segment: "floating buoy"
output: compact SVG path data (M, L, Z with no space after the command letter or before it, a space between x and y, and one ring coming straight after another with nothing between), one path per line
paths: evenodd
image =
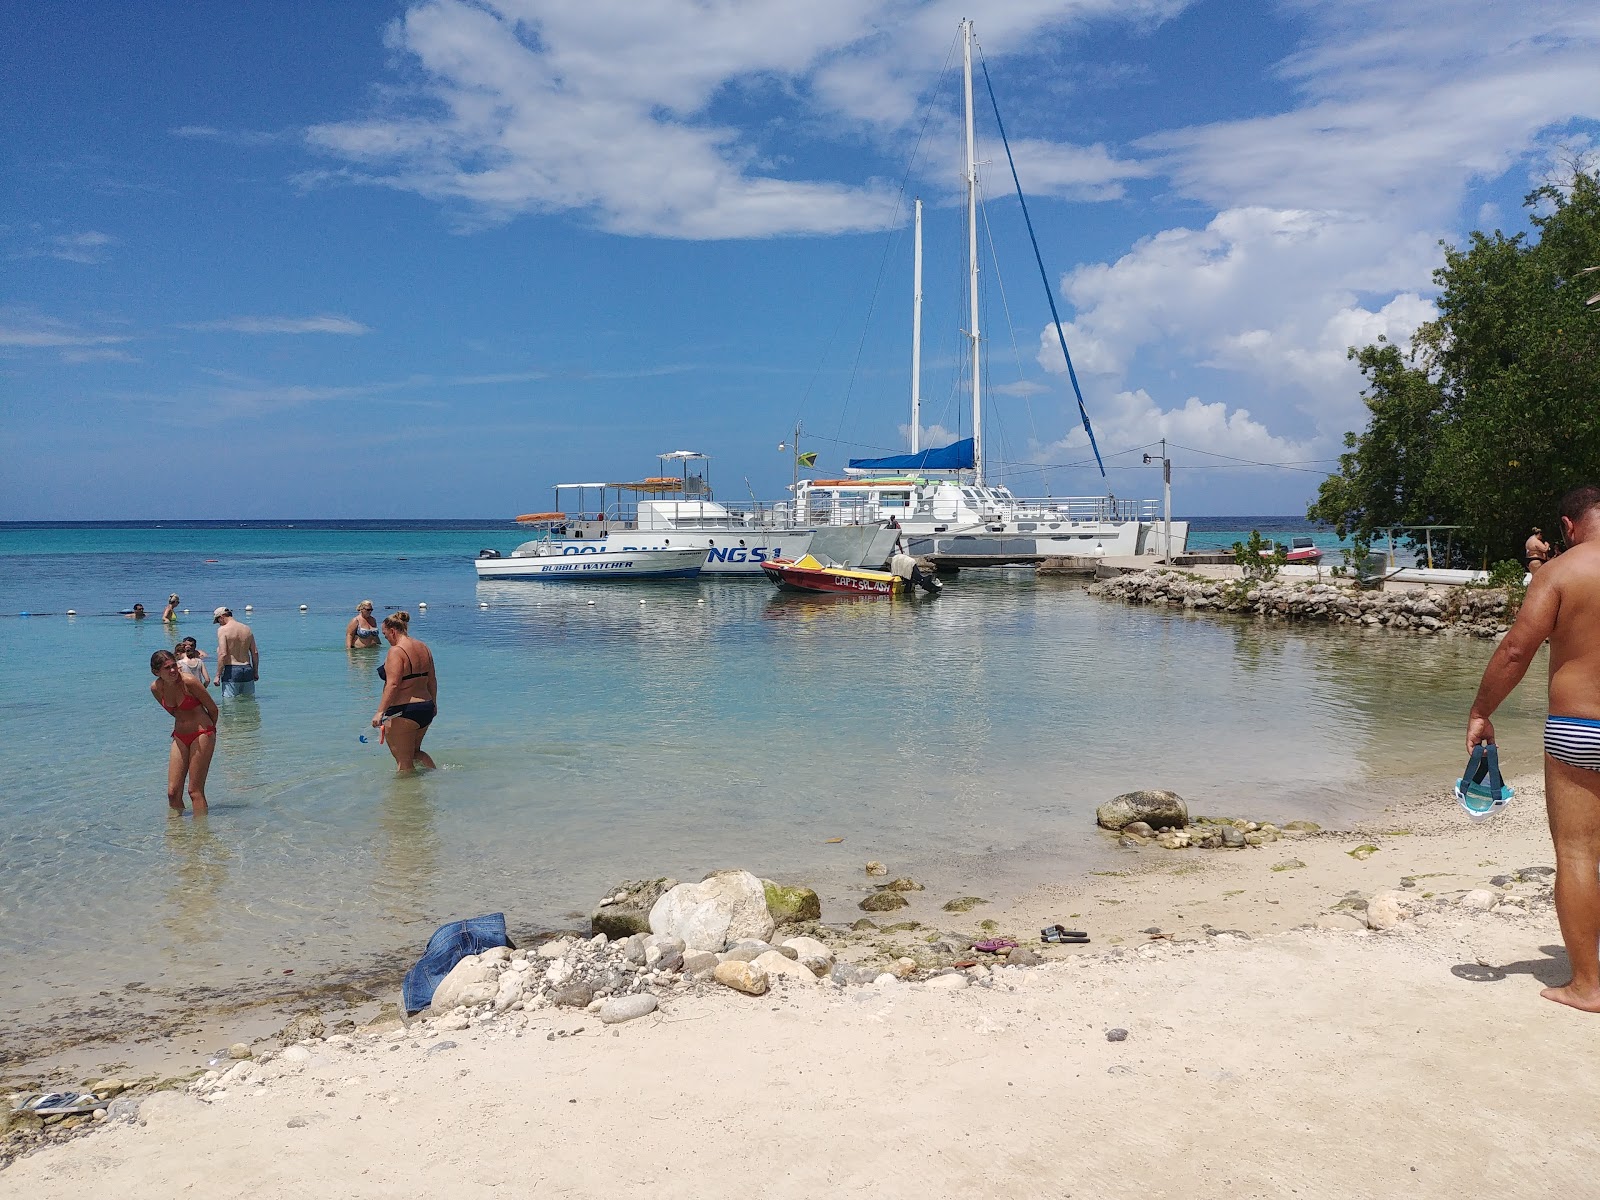
M703 598L699 598L701 599L697 599L697 604L702 606L705 602Z
M586 602L590 606L594 606L596 602L592 598Z
M186 615L190 614L191 609L186 608L181 611Z
M253 605L249 604L245 604L244 611L249 612L253 612Z
M23 611L18 614L21 617L30 617L31 613L27 611Z
M640 606L645 604L645 600L641 598L639 601Z
M66 615L71 616L76 616L77 614L76 610L68 609Z
M425 610L428 606L426 602L419 602L418 605L419 610Z
M302 612L308 611L308 604L303 603L299 606L299 610Z
M479 607L481 609L488 609L489 605L485 602L480 602Z

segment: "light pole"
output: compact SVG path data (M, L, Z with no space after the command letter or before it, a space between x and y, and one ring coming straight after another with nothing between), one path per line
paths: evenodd
M800 467L800 456L799 445L804 423L797 421L794 431L792 444L780 442L778 446L779 453L788 450L792 452L791 522L795 525L803 524L799 508L798 475Z
M1159 458L1152 456L1147 453L1142 456L1145 464L1159 461L1163 469L1164 495L1164 524L1162 561L1167 565L1171 565L1170 530L1171 520L1170 516L1171 504L1171 461L1166 452L1166 440L1164 437L1161 441L1161 453Z

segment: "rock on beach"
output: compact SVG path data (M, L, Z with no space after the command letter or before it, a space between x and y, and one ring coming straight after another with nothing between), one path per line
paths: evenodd
M1100 806L1096 813L1097 825L1108 830L1119 831L1136 822L1142 822L1151 830L1186 827L1189 819L1187 807L1183 799L1175 793L1167 790L1151 789L1123 794Z
M762 882L750 872L738 869L714 872L697 884L680 884L663 894L651 909L649 919L651 932L679 938L687 949L720 952L732 941L744 939L769 940L776 927Z
M713 973L713 980L724 986L751 996L758 996L766 993L770 985L768 975L763 968L752 962L734 961L720 962Z

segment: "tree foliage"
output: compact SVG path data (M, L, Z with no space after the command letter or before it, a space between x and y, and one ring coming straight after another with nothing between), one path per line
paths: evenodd
M1586 311L1584 299L1600 289L1600 273L1580 275L1585 268L1600 265L1600 172L1576 169L1568 186L1543 186L1526 197L1532 230L1511 236L1474 232L1465 248L1445 247L1445 263L1433 275L1440 289L1437 319L1417 331L1408 354L1385 341L1350 351L1366 381L1362 394L1370 415L1365 432L1347 435L1339 472L1324 481L1308 516L1335 525L1340 534L1372 539L1399 525L1460 525L1455 558L1465 564L1519 556L1530 526L1558 533L1554 507L1563 491L1582 482L1600 482L1600 312Z

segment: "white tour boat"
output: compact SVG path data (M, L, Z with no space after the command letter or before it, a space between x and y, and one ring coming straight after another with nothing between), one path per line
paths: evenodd
M548 526L552 542L565 554L585 554L598 545L610 552L634 553L687 545L705 550L705 575L763 578L761 563L778 558L798 559L806 554L848 568L878 568L888 561L897 536L884 520L822 529L789 521L780 506L733 506L711 499L707 454L680 450L658 456L662 473L643 480L618 483L555 484L559 512L537 515Z
M704 547L671 545L649 549L629 549L592 542L577 545L555 541L545 537L521 544L508 557L491 550L483 550L475 561L478 579L500 579L592 582L646 580L693 580L701 574L707 552Z

